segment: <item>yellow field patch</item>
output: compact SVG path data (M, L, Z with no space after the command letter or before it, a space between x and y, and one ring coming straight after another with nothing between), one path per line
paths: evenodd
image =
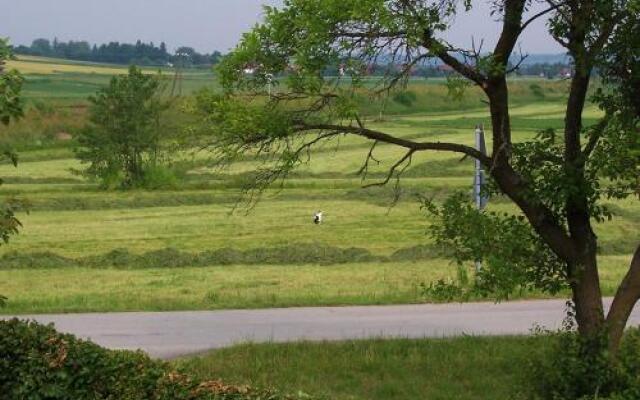
M126 68L120 67L110 67L98 66L48 63L29 61L20 59L7 62L8 68L17 70L24 74L45 74L68 73L110 74L109 75L126 73Z
M80 62L76 63L72 62L61 62L61 60L42 57L26 56L20 56L15 60L7 61L8 68L17 70L24 74L44 74L69 73L76 73L99 74L107 75L126 74L128 68L124 66L93 65L89 63L84 64ZM150 68L143 71L146 73L157 73L157 69Z

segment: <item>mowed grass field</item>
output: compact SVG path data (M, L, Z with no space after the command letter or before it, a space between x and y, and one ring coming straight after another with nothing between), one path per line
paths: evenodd
M182 167L183 177L175 188L152 191L105 191L71 171L82 167L74 157L72 143L47 142L39 146L24 142L19 168L0 164L0 175L4 180L0 195L28 199L32 211L20 216L24 225L21 234L0 249L0 293L10 298L2 313L163 310L281 307L290 306L409 303L435 301L422 289L434 280L455 278L458 268L434 249L425 234L428 222L416 195L444 197L456 190L471 190L473 164L446 153L424 153L416 157L401 181L401 200L393 206L393 187L365 189L357 173L371 144L358 138L344 137L314 150L310 162L300 165L296 173L279 188L267 191L253 209L236 208L246 174L260 165L259 159L248 158L223 170L213 168L207 152L176 154L174 162ZM473 143L475 124L489 124L488 115L473 91L462 104L448 100L441 82L412 82L409 88L419 95L413 104L390 102L381 121L367 120L368 126L409 138ZM40 100L61 97L75 111L48 115L35 111L19 124L0 131L0 137L47 129L53 132L68 125L78 130L87 113L82 109L81 90L76 91L72 82L98 84L109 79L108 73L82 73L81 68L103 68L99 66L70 65L76 70L27 76L26 94ZM618 218L596 227L602 243L601 256L604 291L612 295L630 261L640 228L640 203L628 200L609 204ZM562 126L562 82L515 80L513 118L517 140L529 139L541 128ZM371 170L366 184L383 179L387 170L402 153L397 148L379 145L375 155L382 163ZM489 206L495 210L514 211L512 204L498 198ZM311 217L317 209L325 212L325 224L315 227ZM585 123L594 122L599 114L593 106L585 112ZM532 84L543 89L547 95L532 94ZM540 297L541 293L521 293L518 297ZM193 86L212 83L204 78ZM57 117L65 122L51 127ZM50 90L53 84L60 85L60 91ZM37 79L52 79L41 85Z
M94 94L99 87L106 85L112 76L127 73L127 66L54 59L43 57L27 56L19 55L16 60L7 62L7 68L14 68L20 71L26 78L24 97L33 100L47 100L70 101L74 102L83 101L89 96ZM203 87L216 87L216 82L213 74L210 70L205 69L201 70L188 70L182 72L182 94L189 94ZM160 74L166 82L169 91L173 83L175 71L167 67L142 67L143 71L148 74Z

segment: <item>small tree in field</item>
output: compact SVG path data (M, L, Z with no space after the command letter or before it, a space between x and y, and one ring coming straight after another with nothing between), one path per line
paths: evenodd
M432 231L437 240L454 246L459 260L485 260L484 281L507 293L519 287L534 287L553 292L565 286L571 290L579 334L585 338L605 335L605 350L615 358L629 315L640 296L640 245L636 250L609 312L605 315L598 271L598 240L592 224L612 217L602 201L639 195L640 149L638 99L640 91L640 3L636 0L489 0L492 16L500 21L501 29L492 50L460 49L442 39L457 14L468 12L475 3L469 0L408 1L400 0L285 0L283 8L267 8L265 22L246 34L235 50L225 59L219 69L226 94L201 99L211 125L214 147L226 158L247 152L260 152L270 164L260 171L254 187L259 189L282 177L306 159L310 147L345 134L367 138L373 143L370 153L364 155L364 172L379 142L397 146L406 152L389 171L388 179L398 177L417 153L433 151L456 153L479 160L490 174L496 193L509 198L522 213L510 216L478 212L455 196L442 206L429 204L429 210L439 216L439 227ZM435 58L457 72L456 89L461 80L483 91L491 118L492 152L487 156L462 143L423 140L369 128L359 115L353 93L368 90L361 78L368 65L388 61L389 72L378 80L377 91L383 93L405 83L414 67ZM509 64L519 39L531 22L548 15L550 36L566 49L576 71L569 81L563 132L543 131L537 138L523 142L513 142L507 75L514 70ZM584 126L582 117L594 69L606 71L606 87L595 96L606 115L594 126ZM284 76L280 90L270 97L256 96L275 74ZM324 70L343 64L346 77L325 77Z
M99 90L95 96L90 97L90 123L77 137L80 147L77 151L78 159L91 165L83 172L89 176L97 178L107 187L118 186L125 188L141 185L144 181L147 168L154 166L157 160L161 136L161 115L168 105L160 99L161 82L157 76L143 74L139 68L131 66L127 75L113 77L108 86Z

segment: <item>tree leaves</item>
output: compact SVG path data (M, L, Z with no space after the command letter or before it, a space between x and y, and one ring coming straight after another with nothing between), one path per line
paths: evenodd
M22 117L24 104L20 94L24 80L20 73L16 70L4 71L4 67L5 61L11 58L12 54L7 39L0 38L0 124L8 125L12 119L16 119Z
M20 94L22 88L23 80L22 76L15 70L5 72L3 68L5 60L12 58L11 50L6 39L0 38L0 122L6 125L15 119L22 117L23 113L23 101ZM20 207L20 203L14 200L5 201L0 203L0 243L8 243L11 236L17 234L21 225L15 214ZM7 158L15 166L17 166L18 160L17 154L9 149L0 150L0 159ZM0 304L6 299L0 298ZM3 183L0 178L0 185Z
M428 230L428 234L435 240L436 244L461 264L469 262L482 261L484 266L478 273L477 288L486 294L492 293L497 295L499 299L506 299L516 291L534 288L555 294L564 287L566 280L566 265L550 249L533 230L523 216L503 213L478 211L470 200L468 194L460 192L448 198L441 206L425 198L423 202L423 209L434 219Z

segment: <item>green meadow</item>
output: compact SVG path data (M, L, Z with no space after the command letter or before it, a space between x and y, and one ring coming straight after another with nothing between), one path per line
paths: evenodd
M209 152L186 149L172 153L171 164L180 173L177 183L159 190L106 191L74 172L83 166L74 158L74 141L60 139L60 133L76 133L86 122L86 97L108 81L113 67L64 64L65 68L53 67L42 60L20 61L27 64L25 95L30 106L25 118L14 126L0 128L0 141L19 149L20 163L17 169L8 164L0 165L0 195L27 200L30 212L19 216L24 226L19 236L0 248L0 293L10 298L3 313L161 310L282 307L293 306L438 302L422 289L438 279L454 279L459 271L429 240L425 233L429 221L420 207L418 195L442 198L456 190L471 191L473 163L448 154L426 153L415 157L400 182L398 203L393 185L364 189L363 185L383 180L389 167L403 154L392 146L377 146L376 157L381 163L372 167L365 182L357 175L371 143L347 136L318 147L287 181L265 192L253 209L243 207L241 191L249 173L261 165L259 158L249 157L224 169L216 168ZM362 102L369 127L388 131L407 138L455 141L472 145L475 124L490 124L479 93L471 90L460 102L452 100L440 80L413 80L404 93L414 94ZM561 127L566 81L516 79L512 80L513 123L518 141L532 138L540 128ZM611 295L629 263L640 223L640 204L632 199L608 204L617 217L613 221L598 225L604 290ZM212 72L186 72L183 83L185 93L216 84ZM193 121L177 102L171 113L171 129L179 131ZM515 211L506 200L497 198L489 206L496 210ZM315 227L311 217L317 209L325 212L325 223ZM592 106L585 111L585 123L591 123L600 115ZM541 293L521 293L519 297L540 297Z

